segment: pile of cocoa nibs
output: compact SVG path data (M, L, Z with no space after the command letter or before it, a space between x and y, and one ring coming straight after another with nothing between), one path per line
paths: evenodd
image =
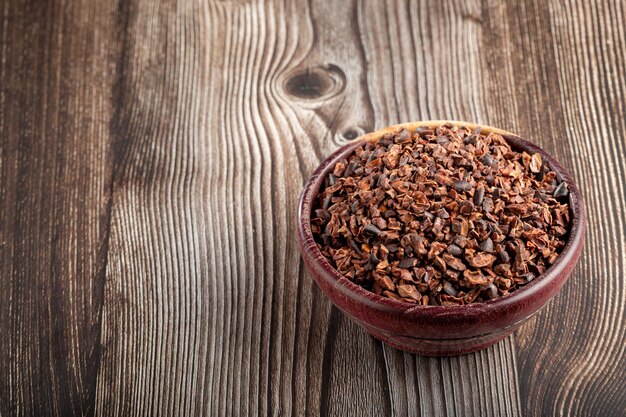
M459 305L481 302L507 295L535 279L554 263L565 244L570 220L567 183L558 180L539 154L520 153L512 149L500 134L481 134L481 130L444 125L434 129L422 128L412 131L404 129L358 146L350 156L337 162L322 186L311 221L312 231L321 252L338 271L353 282L379 295L401 301L425 305Z

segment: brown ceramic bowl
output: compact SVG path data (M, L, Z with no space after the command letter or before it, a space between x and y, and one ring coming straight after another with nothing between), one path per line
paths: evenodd
M447 123L474 129L480 125L471 123L452 121L421 121L392 126L365 135L342 147L321 163L305 185L299 204L298 242L306 267L317 284L329 299L342 311L374 337L396 348L423 355L442 356L463 354L482 349L506 337L545 305L561 288L572 272L582 250L586 226L585 212L582 197L573 179L556 160L540 148L516 135L496 128L481 125L483 133L495 132L501 134L514 149L531 153L539 153L561 180L567 181L570 190L569 199L572 220L570 232L565 247L557 260L547 271L532 282L507 296L480 303L458 306L424 306L401 302L380 296L355 284L343 276L329 263L316 246L310 227L311 213L321 185L338 160L348 156L363 141L375 141L387 132L394 132L402 126L413 132L417 127L435 127Z

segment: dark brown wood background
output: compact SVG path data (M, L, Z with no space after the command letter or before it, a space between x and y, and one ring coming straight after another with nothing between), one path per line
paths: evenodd
M424 1L150 0L0 0L0 415L194 415L477 416L626 415L625 253L626 249L626 3L622 1L527 0L520 2L445 0ZM487 350L466 356L438 359L405 354L373 340L330 305L305 272L295 244L296 203L304 181L323 157L363 132L403 121L446 118L490 124L527 136L553 154L573 173L586 197L589 222L586 247L576 272L554 301L513 336Z

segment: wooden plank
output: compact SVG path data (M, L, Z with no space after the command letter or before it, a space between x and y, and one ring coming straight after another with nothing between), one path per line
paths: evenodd
M529 117L522 129L560 159L575 177L586 199L588 219L587 243L579 266L564 289L536 320L518 332L521 395L525 415L626 415L626 346L624 268L626 248L626 231L624 220L626 213L625 111L624 102L626 58L626 37L622 23L625 16L624 2L552 2L530 1L509 11L510 23L520 35L517 44L516 76L523 80L520 97Z
M203 384L210 384L211 370L206 368L208 331L212 330L218 345L227 344L211 325L215 309L227 309L226 318L231 310L212 294L220 290L221 280L212 279L211 268L220 262L208 248L220 250L219 231L208 231L212 215L206 207L212 196L222 192L211 187L211 158L207 157L206 141L199 141L206 133L206 101L204 95L207 88L211 50L195 42L208 36L203 13L194 16L191 6L178 6L173 2L133 2L122 12L126 16L122 67L123 79L117 105L121 114L118 127L122 140L118 149L119 166L114 185L112 221L101 342L103 346L102 363L98 377L96 404L97 413L104 415L174 414L189 415L201 397Z
M109 125L113 112L110 94L115 80L116 43L109 38L114 28L113 12L107 2L9 2L0 3L0 288L0 415L85 415L93 413L96 375L99 364L99 337L108 231L112 169Z

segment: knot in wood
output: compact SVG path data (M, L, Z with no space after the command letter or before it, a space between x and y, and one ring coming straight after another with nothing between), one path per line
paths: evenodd
M342 135L345 139L349 140L353 140L363 134L362 129L361 129L357 127L350 127L343 131Z
M296 70L287 77L283 87L286 94L295 99L309 102L326 100L335 96L342 92L345 87L345 73L337 66L329 63L328 65L312 66Z

